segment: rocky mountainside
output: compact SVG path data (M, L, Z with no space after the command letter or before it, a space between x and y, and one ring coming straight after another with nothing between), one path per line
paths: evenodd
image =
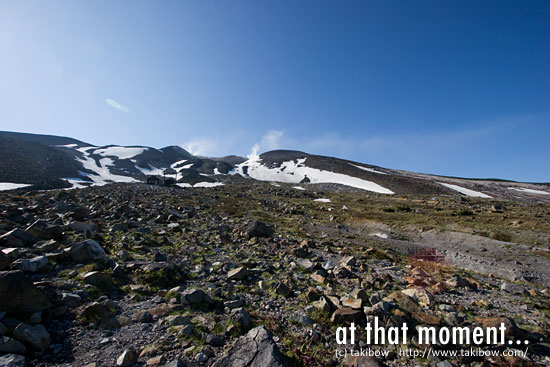
M0 192L0 366L37 366L171 366L428 366L445 367L550 366L550 205L525 201L450 196L380 194L334 189L330 186L254 181L241 178L223 186L185 189L132 183L122 183L71 190ZM419 342L416 326L492 327L506 324L506 345L430 346L435 351L477 348L496 353L490 357L470 355L410 357L399 352L405 348L420 353L427 347ZM371 346L380 356L337 356L336 327L354 322L361 330L374 315L387 327L409 324L408 345ZM266 156L264 162L270 169L289 159ZM256 175L263 171L254 160L236 168L252 167ZM355 348L367 347L364 335L359 334ZM318 180L310 171L296 170L295 174Z
M80 188L118 182L132 183L145 182L149 176L166 176L175 180L180 187L201 186L213 186L232 183L243 178L251 180L292 183L302 188L312 186L339 191L359 190L388 195L442 195L519 200L550 203L550 184L521 183L499 180L477 180L443 177L384 168L336 158L314 155L297 151L277 150L246 158L235 156L212 158L194 156L180 147L172 146L159 149L142 146L131 146L127 147L112 145L100 147L71 138L43 135L6 132L0 132L0 184L8 188L23 186L29 189L64 188Z

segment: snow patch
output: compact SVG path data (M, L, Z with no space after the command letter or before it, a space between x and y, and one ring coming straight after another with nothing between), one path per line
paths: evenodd
M153 166L150 164L148 164L149 168L143 168L136 165L135 167L141 172L146 175L157 175L162 176L164 170Z
M298 186L293 186L295 187L291 187L294 189L303 191L307 190L305 188Z
M66 148L74 148L78 146L78 144L67 144L65 145L54 145L55 147Z
M550 195L550 193L545 191L532 189L524 188L521 187L517 188L513 187L509 187L508 189L526 193L534 194L549 195Z
M374 169L361 166L349 163L350 165L360 169L366 171L379 174L386 175L387 175L387 173L375 170Z
M320 199L315 199L312 201L317 202L330 203L331 201L330 199L326 198L318 198Z
M142 147L126 147L115 146L111 147L96 149L93 153L103 156L114 156L120 159L129 159L141 154L149 148Z
M187 183L177 183L176 185L182 188L210 188L215 187L222 186L225 184L221 182L199 182L192 186L191 184Z
M470 197L491 198L493 198L492 197L488 195L481 192L476 191L469 189L456 185L439 182L439 184L463 194Z
M393 194L392 191L373 182L342 174L329 171L320 170L315 168L308 167L304 165L306 158L290 161L283 162L280 167L269 168L262 163L262 159L258 156L252 156L250 159L236 167L237 171L244 176L243 167L248 166L247 175L255 179L263 181L276 181L290 183L299 183L308 178L310 183L329 183L340 184L365 190L385 194Z
M17 189L19 188L31 186L31 184L26 184L10 183L0 182L0 191L4 191Z

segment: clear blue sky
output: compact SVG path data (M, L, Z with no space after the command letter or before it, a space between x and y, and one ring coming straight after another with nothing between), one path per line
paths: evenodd
M98 145L110 144L162 146L180 145L202 155L248 154L255 145L262 151L278 148L297 149L394 168L456 176L491 177L550 182L550 1L463 0L405 1L281 1L269 0L231 1L220 0L172 1L38 1L0 1L0 129L70 136Z

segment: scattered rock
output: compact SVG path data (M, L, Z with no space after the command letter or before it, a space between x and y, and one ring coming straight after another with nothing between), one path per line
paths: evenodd
M105 256L105 252L103 248L96 241L92 240L86 240L86 241L75 243L71 248L69 252L71 257L75 263L80 263L85 264L93 261L102 260Z
M31 312L40 311L50 307L51 303L44 293L36 287L33 284L19 269L15 271L0 271L0 309L9 312Z
M43 325L39 324L39 325L32 326L22 323L21 323L13 330L13 337L18 340L28 345L37 350L43 351L47 349L50 344L50 335Z
M262 325L250 330L246 335L240 337L226 354L212 364L212 367L240 367L244 366L251 367L278 367L287 366L286 362L283 356L280 352L271 335Z
M240 267L233 269L228 272L227 277L228 280L243 280L247 278L248 276L248 269L245 267Z

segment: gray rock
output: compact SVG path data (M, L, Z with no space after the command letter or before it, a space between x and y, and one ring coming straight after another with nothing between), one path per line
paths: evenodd
M181 298L182 304L187 305L197 305L205 303L211 303L212 301L208 294L203 291L199 289L188 289L181 293Z
M514 294L523 294L526 292L526 288L523 286L516 284L508 282L503 282L500 288L502 290L509 293Z
M0 271L0 309L7 312L32 312L44 310L52 305L44 293L36 287L33 284L19 269L15 271Z
M97 271L92 271L82 275L82 279L88 284L89 284L105 289L111 288L113 284L111 275L103 272Z
M236 308L231 311L230 315L230 319L238 324L243 329L249 328L248 327L250 322L250 318L248 312L243 308Z
M136 350L132 348L128 349L127 349L117 358L116 365L122 367L129 366L137 362L139 356Z
M248 276L248 271L246 267L240 267L233 269L228 272L227 277L228 280L243 280L247 278Z
M16 260L13 264L16 268L25 272L29 272L34 273L43 270L49 266L49 259L45 256L39 256L29 259L22 259Z
M5 336L0 338L0 353L17 354L24 354L26 353L26 349L24 345L20 342L16 340Z
M63 292L62 295L61 304L71 308L79 306L81 302L81 298L79 295L71 293Z
M105 252L101 246L96 241L92 240L86 240L86 241L75 243L71 248L69 252L71 257L75 263L86 263L103 259L105 256Z
M176 359L164 365L164 367L184 367L185 365L185 364L182 360L178 359Z
M13 337L18 340L29 345L35 349L42 351L46 350L50 344L50 335L43 325L39 324L39 325L32 326L22 323L21 323L13 330Z
M0 366L5 367L24 367L26 366L25 357L21 356L22 355L10 354L5 354L7 355L0 356Z
M215 347L222 347L225 343L225 342L224 338L211 334L207 335L205 342L207 342L206 343Z
M246 335L240 337L226 354L214 362L212 367L240 367L244 366L251 367L278 367L287 366L286 361L273 340L272 337L265 327L260 326L250 330Z

